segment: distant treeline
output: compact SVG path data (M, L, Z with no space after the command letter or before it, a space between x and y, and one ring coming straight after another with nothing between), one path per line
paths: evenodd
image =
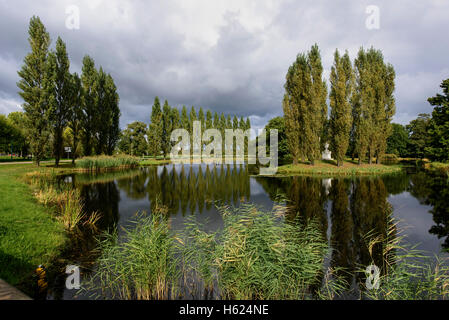
M119 144L119 150L124 153L140 156L145 155L158 156L163 155L165 157L169 154L174 143L170 141L171 132L175 129L186 129L192 138L193 126L193 121L201 121L202 131L212 128L216 128L220 131L223 138L225 137L224 129L241 129L244 131L251 128L250 119L246 118L228 115L221 113L220 115L216 112L212 113L209 109L205 113L202 107L200 107L198 113L193 105L188 113L186 106L183 106L180 113L177 108L170 106L166 100L161 108L160 99L156 96L152 109L149 126L143 122L135 122L128 124L127 128L123 130Z

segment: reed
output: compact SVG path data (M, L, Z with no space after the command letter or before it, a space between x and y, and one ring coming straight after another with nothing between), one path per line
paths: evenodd
M88 215L84 211L84 205L79 190L67 185L57 185L57 174L53 171L38 171L29 173L25 176L25 180L35 188L34 195L38 202L46 206L54 209L57 219L62 222L67 231L72 232L78 231L81 226L88 227L92 229L96 229L96 225L100 218L100 214L98 212L94 212Z
M139 165L140 159L137 157L126 155L118 155L114 156L104 156L84 157L77 160L76 164L76 168L81 169L84 171L98 171L111 169L128 168L134 168Z
M448 259L435 256L431 256L413 246L408 245L404 240L404 236L400 235L396 236L397 230L401 231L398 225L398 221L391 219L390 225L386 238L380 237L375 237L370 241L368 246L370 254L372 255L372 249L377 245L381 245L383 249L384 263L380 268L381 273L379 279L379 288L367 288L366 283L361 283L364 297L375 300L444 300L449 298L449 268ZM365 273L363 267L359 272Z
M100 242L99 249L101 253L95 273L84 286L83 290L101 292L102 297L125 299L174 299L191 295L198 297L204 289L207 298L218 297L225 299L297 299L312 296L311 286L319 284L323 260L327 250L327 245L315 222L285 221L284 217L260 210L251 205L244 205L238 208L220 207L225 224L224 229L218 233L203 231L203 226L192 218L186 225L183 232L177 235L170 231L169 223L163 210L156 209L150 216L141 215L134 223L134 227L126 231L124 237L119 239L117 234L107 234Z
M299 220L285 221L284 217L260 210L252 205L246 204L238 208L224 207L219 208L224 221L224 229L219 233L206 233L197 222L191 221L186 229L183 244L188 247L186 261L199 277L196 282L203 281L205 289L209 288L213 283L217 284L218 295L223 299L255 299L259 300L268 299L299 299L313 296L310 287L319 283L319 276L322 272L323 259L327 251L327 246L317 225L314 221L301 222Z
M180 276L179 270L177 269L178 259L175 255L176 249L175 239L170 233L168 220L161 214L156 212L149 216L142 215L135 223L135 227L128 231L120 242L116 234L106 234L99 247L101 254L97 262L97 269L94 275L89 280L83 289L88 290L94 288L100 289L103 297L126 299L165 299L176 298Z

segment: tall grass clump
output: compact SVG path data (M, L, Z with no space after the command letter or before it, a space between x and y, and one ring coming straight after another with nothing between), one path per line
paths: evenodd
M94 212L89 215L84 212L84 204L81 196L79 190L67 185L58 185L57 180L57 174L53 171L37 171L29 173L25 176L25 180L33 187L35 188L34 195L38 202L48 207L54 208L56 219L62 222L67 231L72 232L79 231L80 227L83 226L89 227L95 229L101 215L97 212Z
M78 159L76 163L76 167L85 171L97 171L109 169L134 168L138 166L140 159L136 157L128 155L124 155L108 156L103 155L100 156L85 157Z
M370 289L366 287L366 282L361 284L364 292L364 297L375 300L440 300L449 298L449 268L448 259L443 259L437 256L431 256L422 251L408 245L404 241L404 237L395 235L398 229L398 221L391 219L390 227L385 238L381 237L375 237L369 243L368 247L370 255L373 256L373 248L380 245L383 249L383 264L380 268L379 287ZM360 272L366 272L363 268Z
M165 216L156 212L148 216L142 216L135 221L134 228L127 231L123 239L118 239L117 234L106 234L105 238L100 243L99 249L102 253L97 261L97 268L94 274L83 289L87 290L92 289L101 291L103 297L114 299L171 299L176 297L180 275L178 268L178 259L176 255L175 237L170 233L169 224Z
M277 216L272 212L267 212L260 210L252 205L246 204L238 208L220 207L224 222L224 229L218 234L209 234L192 224L187 229L184 244L191 246L190 254L187 258L188 262L203 279L205 289L215 282L218 286L219 296L223 299L299 299L311 296L310 287L319 282L319 277L322 272L323 260L327 250L327 245L316 223L312 221L302 223L298 220L288 222L282 217Z

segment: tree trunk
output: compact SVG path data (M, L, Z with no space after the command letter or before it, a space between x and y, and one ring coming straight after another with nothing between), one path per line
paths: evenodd
M298 158L299 157L295 156L293 158L293 165L297 165L298 163Z
M361 158L359 156L358 161L358 165L361 165Z

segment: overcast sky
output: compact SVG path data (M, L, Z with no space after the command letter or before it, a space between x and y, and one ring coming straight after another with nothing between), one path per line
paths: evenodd
M385 60L394 66L396 73L396 96L397 112L393 121L406 124L420 113L432 111L426 99L438 92L441 81L449 77L449 42L447 34L449 27L449 0L381 1L335 1L278 1L259 0L217 1L213 0L139 1L92 0L88 1L40 1L0 0L0 114L21 110L22 101L17 92L17 74L29 49L27 29L30 17L38 14L50 33L53 47L58 35L66 42L71 63L71 71L80 72L83 55L88 54L114 78L120 95L121 127L135 120L148 122L155 95L177 107L193 105L214 111L250 117L255 128L264 125L268 119L282 114L282 97L286 71L298 53L308 50L315 42L320 46L326 79L333 62L334 49L347 50L353 60L360 46L368 47L372 46L383 51ZM69 16L65 11L69 5L76 5L80 11L79 29L68 29L65 24ZM368 29L366 8L370 5L379 6L379 29Z

